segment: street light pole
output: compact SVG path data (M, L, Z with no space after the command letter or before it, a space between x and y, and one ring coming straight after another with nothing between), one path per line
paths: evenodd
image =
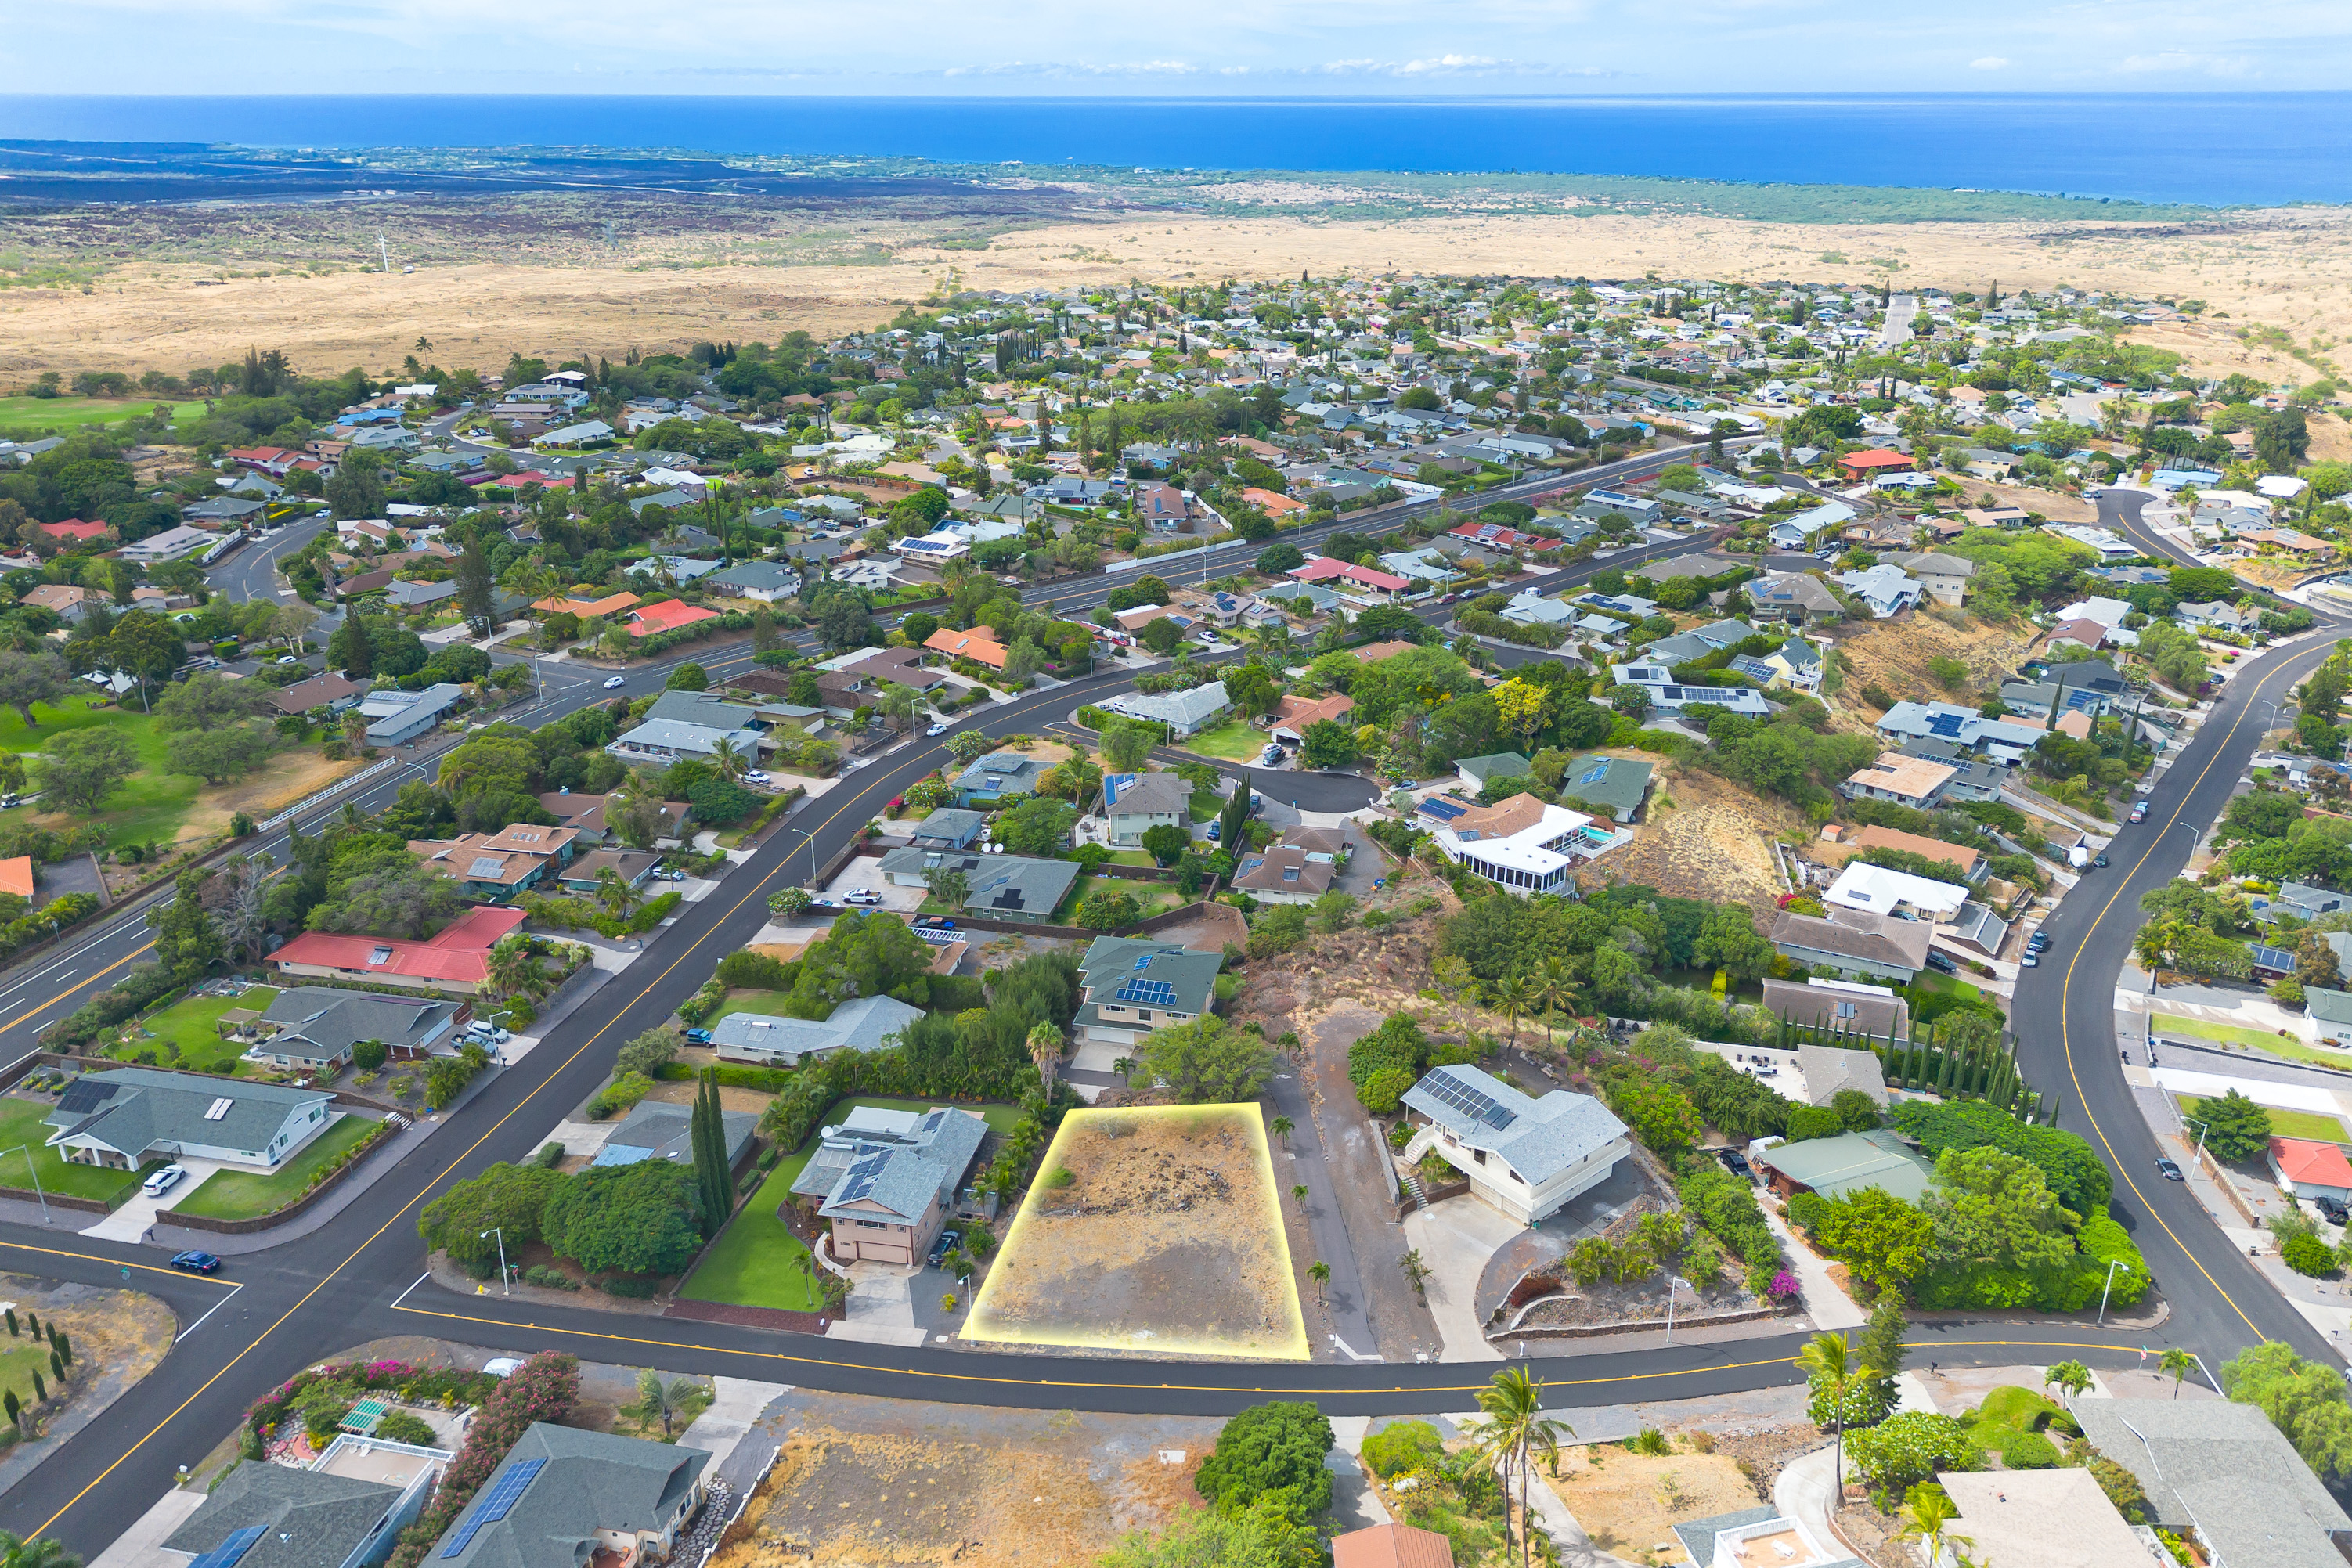
M511 1295L508 1271L508 1266L504 1256L502 1227L496 1227L479 1233L483 1238L496 1236L498 1243L502 1295Z
M1698 1297L1698 1291L1681 1277L1669 1274L1665 1344L1671 1345L1674 1323L1675 1291L1676 1286L1691 1290L1696 1301Z
M2111 1260L2103 1288L2101 1303L2096 1321L2097 1326L2104 1326L2104 1314L2111 1290L2113 1275L2116 1270L2121 1266L2123 1260L2117 1259Z
M29 1145L0 1152L0 1157L5 1157L5 1154L24 1153L27 1158L28 1169L35 1186L42 1214L44 1226L48 1225L49 1216L46 1205L46 1197L40 1186L37 1166L31 1157Z

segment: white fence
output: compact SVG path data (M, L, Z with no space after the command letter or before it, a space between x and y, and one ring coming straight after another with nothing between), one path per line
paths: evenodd
M310 795L257 824L257 831L268 831L280 826L301 812L359 782L403 764L398 758L384 758L366 768L341 779L327 787Z

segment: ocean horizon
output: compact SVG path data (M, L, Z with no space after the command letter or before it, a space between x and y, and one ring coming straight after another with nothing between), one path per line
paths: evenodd
M1066 164L1172 170L1583 174L1769 183L1976 189L2218 206L2352 203L2352 92L2110 95L1917 94L1433 99L1024 98L554 95L0 97L0 140L360 150L543 147L681 150L729 156L915 158L947 163Z

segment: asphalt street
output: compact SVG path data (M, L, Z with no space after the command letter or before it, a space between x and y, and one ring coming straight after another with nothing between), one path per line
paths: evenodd
M1276 1395L1313 1397L1334 1414L1460 1410L1492 1369L1481 1364L1310 1364L1060 1357L862 1344L751 1329L601 1313L585 1305L520 1306L496 1294L453 1294L426 1279L415 1211L453 1181L533 1153L555 1123L605 1079L619 1043L666 1019L724 954L744 946L768 919L764 898L836 851L896 794L948 758L939 742L913 740L804 805L713 894L649 936L639 962L457 1109L426 1144L381 1173L327 1226L297 1243L236 1257L211 1281L172 1274L157 1250L27 1226L0 1226L0 1251L21 1271L95 1283L132 1283L163 1297L187 1326L160 1367L0 1498L0 1529L50 1535L89 1557L233 1428L240 1409L290 1372L379 1335L423 1333L506 1350L567 1349L591 1358L869 1394L979 1404L1217 1414ZM2120 844L2142 857L2109 884L2087 882L2053 922L2054 956L2034 977L2059 985L2058 1007L2020 1007L2021 1018L2054 1017L2054 1031L2030 1026L2022 1049L2034 1082L2071 1084L2068 1125L2092 1117L2126 1185L2119 1196L2173 1307L2160 1332L1995 1320L1921 1332L1921 1347L1944 1363L2048 1361L2068 1354L2099 1365L2130 1364L2141 1346L2187 1343L2210 1360L2263 1333L2324 1349L2167 1186L2149 1197L2132 1178L2154 1158L2115 1065L2105 1015L2138 888L2168 874L2189 839L2151 827ZM1791 1382L1795 1333L1725 1344L1537 1356L1556 1406L1685 1396ZM2229 705L2257 700L2323 653L2315 642L2255 663L2271 674L2241 675L2158 796L2158 823L2211 814L2251 748L2254 727L2229 721ZM17 1009L0 1023L7 1056L29 1048L31 1034L146 946L138 920L119 916L79 943L0 980ZM1110 673L989 708L976 723L990 735L1033 732L1129 685L1124 674ZM546 696L513 717L533 724L602 698L601 672L572 671L543 664ZM384 800L412 771L403 768L356 795L363 809ZM719 672L749 661L748 648L693 654ZM667 665L630 674L633 695L658 690ZM1631 553L1560 576L1561 587L1640 558ZM1688 539L1643 550L1641 559L1698 548ZM1068 591L1099 601L1117 578ZM1652 454L1627 468L1658 466L1675 455ZM2084 903L2114 891L2094 915Z

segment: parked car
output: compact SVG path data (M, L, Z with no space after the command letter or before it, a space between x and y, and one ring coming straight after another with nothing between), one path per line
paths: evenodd
M1958 974L1958 964L1949 955L1938 950L1932 950L1927 955L1926 961L1928 967L1946 974Z
M2026 941L2026 951L2038 953L2046 949L2050 945L2050 937L2044 933L2037 929Z
M1281 746L1269 744L1261 753L1258 761L1260 766L1270 767L1278 765L1286 755Z
M2020 960L2021 968L2038 968L2040 959L2038 953L2028 951Z
M855 906L880 905L884 901L882 895L873 890L860 889L846 894L845 900L846 904Z
M1727 1171L1743 1177L1751 1177L1753 1166L1740 1151L1727 1146L1713 1150L1715 1156Z
M948 1253L960 1245L962 1239L961 1231L953 1229L944 1229L935 1241L928 1256L929 1266L936 1269L941 1266Z
M275 662L278 665L291 665L299 664L302 661L293 655L289 654L278 657Z
M466 1033L467 1039L485 1044L503 1044L511 1038L510 1031L483 1019L478 1019L470 1023Z
M764 785L773 782L772 775L765 770L753 769L747 770L743 777L746 782Z
M199 1250L189 1250L178 1253L170 1259L171 1266L181 1270L201 1274L210 1274L221 1268L221 1260L215 1255Z
M2343 1201L2332 1196L2321 1195L2313 1199L2324 1218L2331 1224L2343 1226L2352 1215Z
M2128 815L2128 822L2135 824L2144 822L2148 813L2149 802L2143 799L2135 801Z
M620 689L625 685L625 676L615 674L606 679L603 684L603 689L610 690Z
M2110 864L2110 860L2107 854L2103 852L2093 857L2091 863L2092 869L2107 869Z
M166 1166L149 1176L142 1184L142 1193L151 1197L161 1197L178 1184L187 1174L184 1166L174 1163Z
M713 1036L709 1030L695 1028L685 1030L685 1038L690 1044L706 1045L712 1043Z
M2177 1181L2184 1181L2185 1177L2179 1165L2169 1157L2159 1155L2156 1162L2156 1167L2159 1175L2168 1179Z

